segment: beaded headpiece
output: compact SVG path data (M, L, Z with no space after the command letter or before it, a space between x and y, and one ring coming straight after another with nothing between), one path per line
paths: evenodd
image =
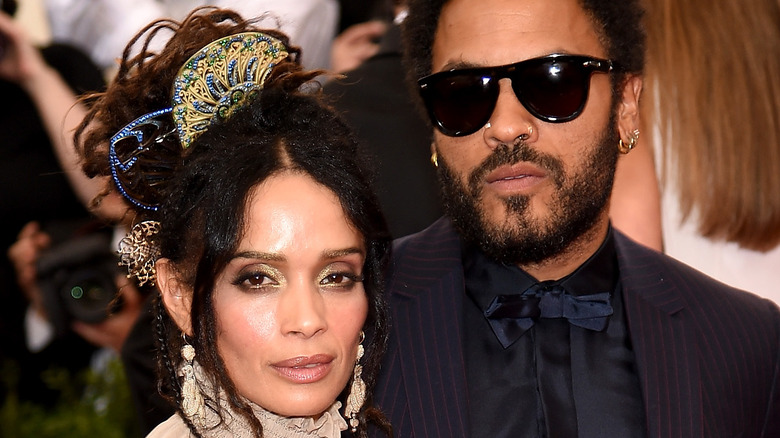
M212 42L193 55L178 71L173 85L172 106L146 114L130 122L109 140L109 161L112 178L119 192L136 207L153 211L158 210L166 186L180 164L181 148L188 149L195 139L212 125L228 118L239 108L243 107L259 92L274 67L289 55L287 47L278 39L259 32L246 32L225 37ZM154 282L154 263L160 253L154 237L159 230L159 222L147 221L136 225L119 247L120 264L128 266L129 276L136 276L141 284Z
M218 40L205 47L187 61L179 72L175 81L173 95L173 114L182 147L188 148L193 140L215 122L226 119L238 108L243 106L258 93L275 64L288 55L287 49L279 40L260 33L242 33Z
M287 48L280 40L260 32L247 32L228 36L212 42L193 55L180 69L173 84L172 107L158 110L141 116L124 127L110 139L109 156L112 178L120 193L136 207L156 211L161 200L161 192L177 165L181 147L187 149L197 136L206 131L212 124L229 118L235 110L246 105L263 86L274 66L289 55Z

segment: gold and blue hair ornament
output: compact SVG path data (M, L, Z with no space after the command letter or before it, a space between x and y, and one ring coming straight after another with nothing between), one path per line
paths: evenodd
M132 121L110 139L109 160L113 180L120 193L136 207L156 211L161 201L162 191L178 164L182 149L188 149L197 137L214 124L227 119L238 109L247 105L260 91L275 66L289 55L287 47L279 39L260 32L246 32L225 37L212 42L193 55L180 69L173 84L172 97L172 106L146 114Z

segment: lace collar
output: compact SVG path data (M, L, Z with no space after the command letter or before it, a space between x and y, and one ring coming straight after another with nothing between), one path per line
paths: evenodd
M342 402L337 401L317 419L310 417L283 417L268 411L258 405L250 402L256 417L261 421L264 438L339 438L342 431L347 429L347 424L339 411ZM220 421L219 415L214 409L210 409L207 402L204 419L190 418L193 423L197 425L203 436L220 438L221 437L251 436L250 428L245 419L228 405L224 392L215 395L212 386L204 374L200 365L194 360L195 376L201 391L207 400L218 401L224 421Z

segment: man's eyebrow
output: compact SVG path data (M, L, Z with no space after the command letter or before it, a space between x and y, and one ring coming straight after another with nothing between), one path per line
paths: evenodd
M439 71L441 72L459 69L463 69L476 68L485 67L482 65L476 64L472 62L468 62L461 60L451 61L445 64Z

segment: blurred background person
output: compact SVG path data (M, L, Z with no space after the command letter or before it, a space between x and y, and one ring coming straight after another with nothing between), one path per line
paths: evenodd
M35 48L21 27L4 14L0 19L0 32L5 38L5 51L0 63L2 86L10 88L9 97L24 92L19 104L7 107L0 122L6 154L1 178L3 214L13 227L4 227L2 280L5 303L0 320L2 331L2 358L18 370L20 376L13 389L20 399L51 407L59 402L58 392L48 387L41 373L53 368L63 368L74 374L88 368L92 369L124 351L131 351L144 332L138 328L139 316L144 315L143 300L149 296L149 288L138 289L116 268L117 258L113 251L119 238L111 242L115 226L124 235L122 224L126 208L120 197L106 197L97 208L86 208L108 180L90 180L80 170L72 139L73 129L82 119L88 107L78 97L104 89L103 74L84 53L70 46L53 43L41 50ZM50 260L57 253L59 266L52 266L51 275L63 276L96 271L117 276L105 288L107 302L120 290L121 304L97 319L81 320L68 309L44 306L52 303L52 284L61 284L37 270L40 264ZM138 367L126 366L128 380L143 391L139 411L154 426L173 411L154 389L153 371L139 377L132 374ZM149 356L149 370L153 360L150 349L142 354L124 355L127 360ZM94 237L106 242L104 247L83 246ZM46 56L49 51L57 55L49 63ZM151 333L147 331L146 345L152 344Z
M382 35L386 32L393 17L393 11L392 2L387 0L340 0L340 21L338 33L331 46L330 63L330 70L336 72L345 72L356 68L367 59L375 55L379 50Z
M780 303L780 142L780 3L765 0L737 1L726 0L702 1L645 0L648 45L643 114L645 139L656 151L662 199L663 250L670 255L728 284L757 293Z
M63 44L51 44L35 47L13 19L18 6L14 0L3 0L0 15L0 89L6 101L0 110L0 142L4 154L0 164L0 207L3 211L4 225L0 234L0 288L4 305L0 311L0 362L16 370L19 379L13 383L15 392L21 400L50 405L57 401L57 392L47 387L40 376L44 371L53 367L66 369L74 373L87 367L96 348L72 332L53 342L34 335L35 327L29 323L40 310L39 301L18 284L14 267L7 252L26 223L36 221L27 230L50 234L36 238L36 243L40 248L68 238L75 229L93 219L71 187L54 151L54 144L60 140L64 114L69 110L77 95L102 89L104 82L100 71L85 54L76 48ZM9 388L3 387L0 397L4 400ZM61 100L61 95L68 95L69 99Z
M327 82L324 88L325 92L355 131L362 147L373 161L376 172L377 189L389 226L394 237L399 237L422 230L438 218L442 213L434 167L430 161L431 132L428 123L417 106L406 81L401 57L400 25L405 15L405 7L402 1L384 0L386 10L390 12L384 19L384 29L379 25L372 29L367 27L363 29L368 35L374 30L377 41L375 53L364 60L345 60L349 56L341 53L334 45L334 65L345 65L344 77Z
M280 29L289 35L294 43L302 47L302 62L308 68L329 68L330 46L338 30L340 14L337 0L128 0L43 0L49 21L51 36L54 41L67 42L80 48L88 54L98 66L110 76L115 70L127 42L145 26L155 20L165 18L180 20L196 7L208 5L232 9L247 17L258 17L262 26ZM152 49L160 50L165 42L165 38L157 38Z
M340 34L353 25L376 20L386 20L387 16L392 13L392 8L388 6L387 0L339 0L340 10L338 34Z

